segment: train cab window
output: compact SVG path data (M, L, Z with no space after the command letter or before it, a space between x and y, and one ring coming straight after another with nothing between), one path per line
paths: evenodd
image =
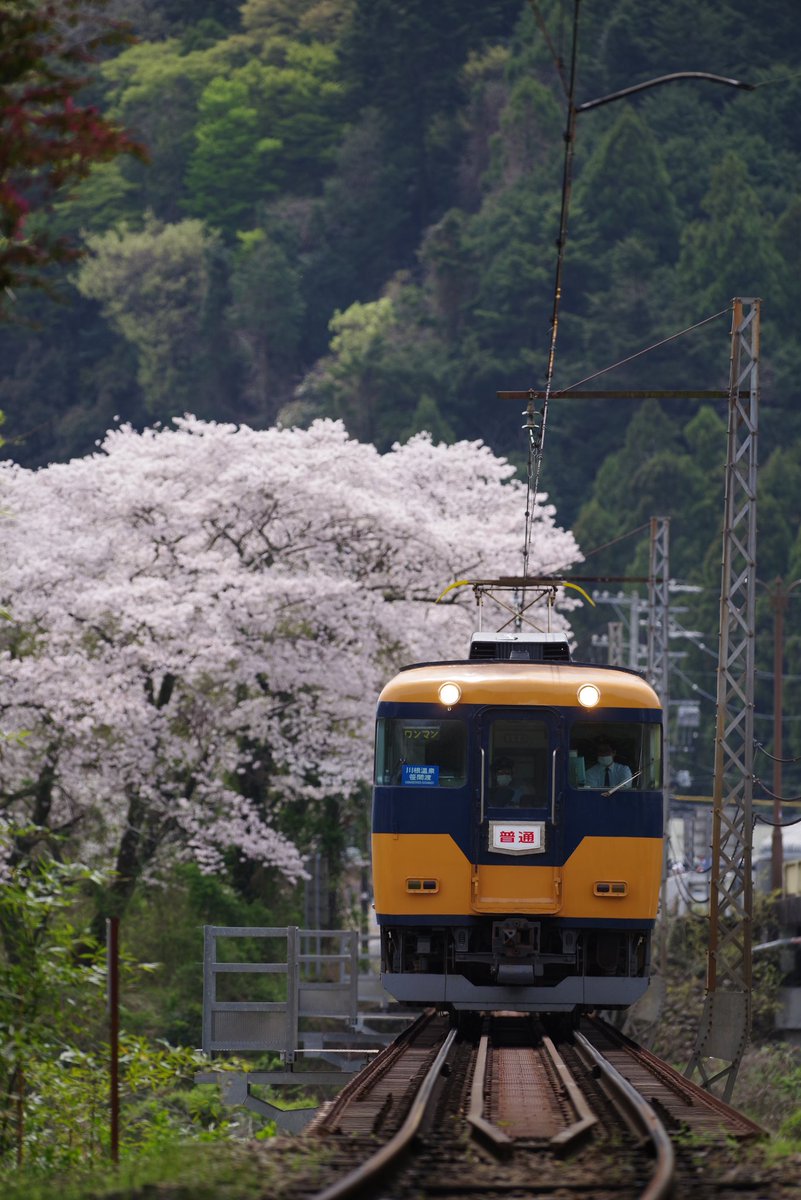
M488 801L491 806L506 808L541 806L546 803L549 790L548 730L544 722L539 720L495 718L492 722L489 732Z
M653 790L661 788L661 726L657 724L643 724L632 722L595 722L574 724L571 734L568 765L570 786L578 788L636 790Z
M380 719L377 725L375 783L413 788L422 786L452 788L464 786L467 780L466 729L464 721L457 719Z

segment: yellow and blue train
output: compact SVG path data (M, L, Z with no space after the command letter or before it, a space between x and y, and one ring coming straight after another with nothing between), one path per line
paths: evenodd
M474 634L468 659L406 667L384 687L378 703L372 830L374 900L381 936L382 984L398 1001L466 1011L503 1008L572 1014L594 1008L625 1008L648 988L651 937L657 911L663 860L663 806L661 770L662 711L656 693L640 675L628 669L573 663L564 634Z

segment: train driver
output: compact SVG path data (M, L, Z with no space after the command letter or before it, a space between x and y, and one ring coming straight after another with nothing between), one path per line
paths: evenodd
M515 764L511 758L499 758L493 762L492 770L494 783L490 791L490 803L495 806L502 807L511 807L520 805L526 789L517 785L515 778Z
M609 742L601 740L596 745L597 761L586 770L586 786L592 788L630 788L632 783L632 772L626 764L615 762L615 751Z

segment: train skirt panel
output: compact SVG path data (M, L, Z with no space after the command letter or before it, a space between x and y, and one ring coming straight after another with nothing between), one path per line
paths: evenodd
M382 984L391 995L404 1004L447 1007L456 1011L494 1010L503 1009L526 1012L571 1012L577 1009L617 1009L629 1007L648 991L648 977L590 976L569 976L550 987L541 987L521 980L513 985L475 985L462 974L398 974L382 973Z

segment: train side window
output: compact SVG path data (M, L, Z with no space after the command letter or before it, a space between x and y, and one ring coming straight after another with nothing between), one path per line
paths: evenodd
M623 722L609 722L577 723L572 727L568 765L570 786L580 788L592 788L604 790L621 785L620 790L655 790L661 788L661 725L655 723ZM605 783L607 761L611 756L613 764L610 768L610 784Z
M377 724L375 778L376 784L405 786L410 788L423 786L451 788L464 786L467 780L466 729L464 721L452 718L440 719L395 718L379 720Z

